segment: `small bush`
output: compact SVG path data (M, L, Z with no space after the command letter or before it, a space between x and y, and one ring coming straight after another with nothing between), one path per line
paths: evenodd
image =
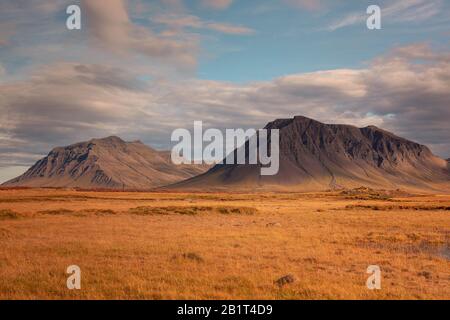
M185 259L191 260L197 262L202 262L205 260L202 257L195 253L185 253L181 256Z
M9 209L3 209L1 210L0 211L0 220L14 220L19 218L19 214Z
M74 211L73 210L63 209L57 209L55 210L46 210L37 212L40 214L49 215L69 215L74 213Z
M232 214L249 215L257 214L258 210L252 207L216 207L217 211L222 214Z
M293 275L289 274L289 275L284 276L275 281L275 284L279 286L279 287L283 287L284 286L295 282L295 277Z
M85 209L87 210L83 210L82 213L85 213L99 215L115 215L116 213L116 212L110 209Z
M404 210L429 211L436 211L441 210L448 211L450 210L450 206L436 206L416 205L348 205L344 208L348 210L357 209L362 209L380 211Z
M175 255L171 258L174 260L181 258L182 259L194 261L198 263L200 263L204 262L204 259L199 255L196 253L190 252L188 253L184 253L180 255Z

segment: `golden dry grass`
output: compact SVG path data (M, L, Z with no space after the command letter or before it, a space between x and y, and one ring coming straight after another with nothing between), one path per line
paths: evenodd
M450 233L449 196L428 195L386 194L367 191L303 194L290 193L216 194L86 192L26 189L22 190L0 190L0 299L297 299L450 299L450 262L449 257ZM372 292L366 288L366 270L369 265L380 265L382 272L382 290ZM74 292L66 288L66 267L76 264L82 269L82 289ZM292 275L296 281L280 286L275 281L286 275Z

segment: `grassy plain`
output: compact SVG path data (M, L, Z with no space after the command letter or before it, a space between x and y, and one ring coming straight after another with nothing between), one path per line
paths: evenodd
M23 190L0 190L0 299L450 299L450 195L415 195L358 190L347 192L309 193L165 193L97 192L60 190L27 189ZM82 290L68 290L66 286L66 267L77 264L82 270ZM366 286L368 265L380 265L382 273L382 290L370 291ZM291 274L296 281L279 286L275 280Z

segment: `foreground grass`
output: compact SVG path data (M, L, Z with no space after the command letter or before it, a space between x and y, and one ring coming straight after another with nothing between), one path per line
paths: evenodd
M0 195L0 299L284 299L450 299L450 263L448 253L450 241L449 196L380 196L331 193L314 194L198 194L156 193L98 193L51 190L1 190ZM82 290L72 291L66 288L66 267L75 264L82 269ZM382 290L372 292L366 288L367 266L380 265L382 272ZM282 286L275 282L285 275L293 275L295 281Z

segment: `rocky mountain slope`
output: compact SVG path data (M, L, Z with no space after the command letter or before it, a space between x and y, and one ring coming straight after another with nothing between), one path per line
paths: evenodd
M299 116L292 119L276 120L268 124L266 129L280 129L280 170L276 176L260 176L260 165L217 165L202 175L177 184L171 187L184 189L225 188L232 190L246 188L278 189L278 187L307 191L360 187L361 186L390 189L401 188L412 190L432 190L437 191L450 189L450 172L446 161L436 156L425 146L397 136L391 133L373 126L362 128L346 125L325 124L308 118Z
M171 161L169 152L155 150L138 141L134 142L126 142L116 136L102 139L94 139L87 142L78 143L65 147L59 147L54 149L44 158L40 160L21 176L7 182L2 186L53 187L103 188L114 189L148 189L174 183L200 174L207 170L207 166L174 165Z

